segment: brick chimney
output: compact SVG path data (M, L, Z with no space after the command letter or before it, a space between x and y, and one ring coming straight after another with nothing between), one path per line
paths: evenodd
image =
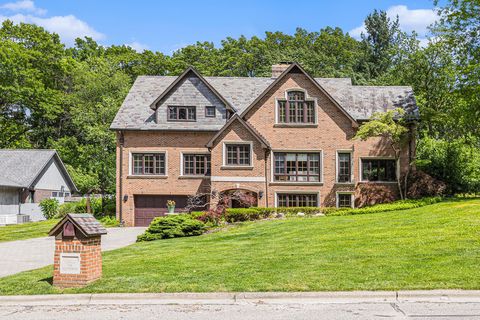
M290 62L281 62L278 64L272 65L272 78L276 78L280 76L291 64Z

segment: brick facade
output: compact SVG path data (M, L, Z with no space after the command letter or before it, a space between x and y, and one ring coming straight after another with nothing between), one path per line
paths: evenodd
M172 195L192 195L198 193L211 192L215 195L225 190L242 189L255 192L258 196L258 206L275 207L276 194L280 192L304 192L320 194L319 202L321 206L336 206L336 192L352 192L358 200L360 196L360 166L360 158L377 157L394 158L394 153L384 139L373 138L366 141L352 140L357 130L351 119L323 92L304 73L290 73L285 76L264 95L243 117L270 145L270 150L264 149L258 139L239 122L233 123L221 133L210 150L204 146L217 132L143 131L118 131L117 156L117 208L121 208L123 221L129 226L134 225L134 195L143 194ZM315 151L321 153L321 163L322 181L313 183L285 182L274 182L272 176L272 159L274 151ZM304 91L307 97L315 100L317 113L315 125L292 126L276 124L276 105L278 99L285 99L286 92L293 89ZM166 177L132 177L130 154L136 151L157 152L166 151L168 159ZM211 153L211 177L197 178L183 177L180 170L181 152L207 152ZM228 142L247 142L252 144L252 166L245 168L231 168L224 166L224 144ZM352 183L336 183L336 175L337 151L350 151L352 155L353 179ZM403 173L408 165L408 151L406 147L401 156L399 170ZM394 182L383 184L393 195L397 197L397 186ZM123 134L123 146L120 138ZM120 167L120 157L123 163Z
M73 238L69 240L63 239L55 239L55 246L54 263L53 286L69 288L72 287L82 287L98 279L102 276L101 238L100 236L91 238L81 239ZM79 254L80 260L80 274L66 274L60 272L60 261L62 253L72 253Z

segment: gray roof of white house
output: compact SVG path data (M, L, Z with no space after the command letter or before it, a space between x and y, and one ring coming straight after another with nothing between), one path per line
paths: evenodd
M30 188L48 164L53 157L57 156L60 164L60 168L66 176L66 178L72 185L72 191L76 191L76 188L63 165L55 150L41 149L0 149L0 186L16 187L21 188Z
M350 78L314 78L355 120L364 120L369 118L374 112L390 110L398 107L398 101L412 94L412 88L408 86L353 86ZM151 105L177 77L173 76L138 76L111 125L111 129L126 130L171 130L171 126L167 128L155 122L155 111L150 108ZM206 81L236 109L239 115L276 79L263 77L203 77ZM199 124L194 130L217 130L221 129ZM182 127L182 123L178 123L178 127L173 130L188 130Z

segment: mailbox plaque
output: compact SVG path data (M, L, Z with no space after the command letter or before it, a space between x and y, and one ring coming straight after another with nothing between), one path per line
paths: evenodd
M61 253L60 258L60 273L63 274L80 274L80 254L78 253Z

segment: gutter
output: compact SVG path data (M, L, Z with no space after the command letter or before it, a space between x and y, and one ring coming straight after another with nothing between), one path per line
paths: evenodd
M119 193L117 201L118 201L119 205L119 220L121 225L125 224L124 223L123 218L123 205L122 201L123 201L122 197L123 191L123 155L124 139L124 135L122 131L118 131L119 135L120 133L119 140L120 153L119 166Z

